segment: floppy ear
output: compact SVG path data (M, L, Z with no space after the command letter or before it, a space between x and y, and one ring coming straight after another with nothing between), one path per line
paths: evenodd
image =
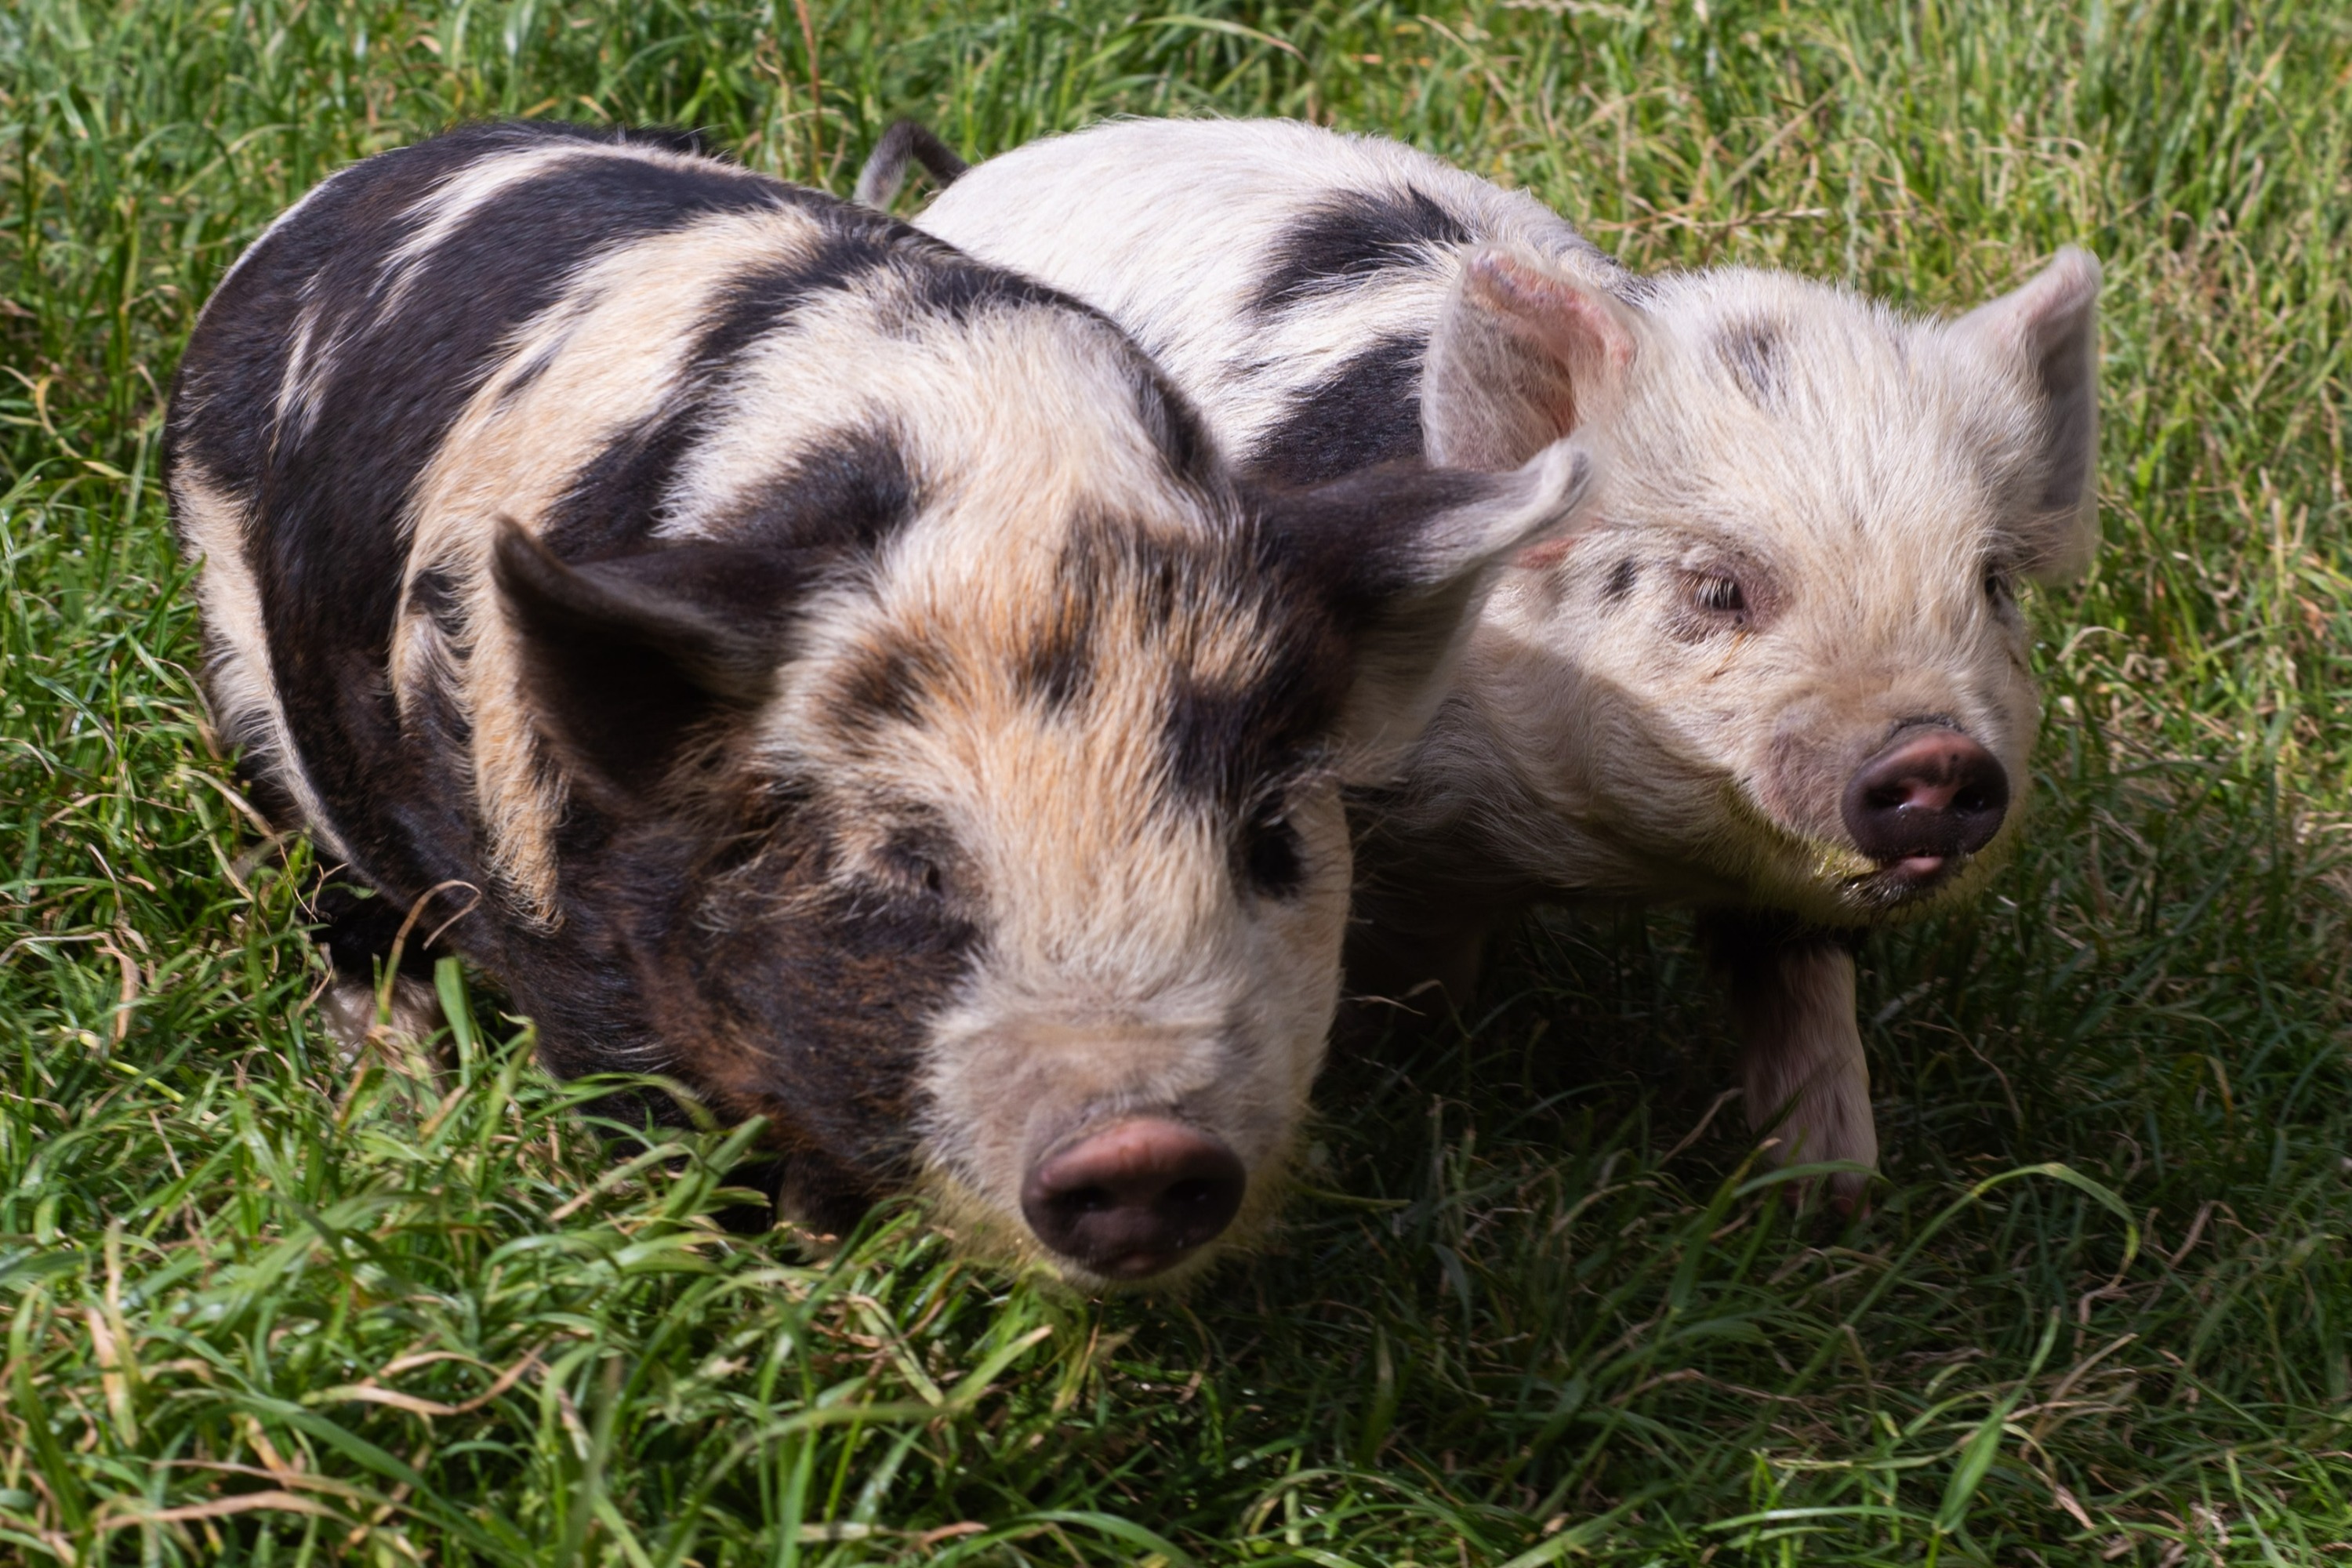
M1287 521L1314 574L1328 587L1354 656L1352 679L1339 728L1342 771L1349 783L1376 783L1388 777L1432 718L1447 689L1462 647L1494 581L1514 553L1538 538L1568 536L1585 527L1595 460L1578 440L1562 440L1511 473L1491 474L1391 466L1366 471L1296 497Z
M1997 363L2022 363L2030 390L2031 449L2016 502L2015 526L2025 547L2024 571L2043 581L2068 579L2086 568L2098 542L2095 481L2097 449L2097 299L2102 269L2089 253L2069 246L2027 284L1968 313L1949 329L1955 335Z
M1528 253L1489 247L1469 254L1429 344L1422 384L1422 419L1426 454L1434 465L1495 471L1514 468L1553 441L1605 417L1618 398L1635 353L1639 317L1631 307Z
M568 564L511 521L500 520L494 549L494 575L520 646L524 691L535 722L584 788L611 805L640 797L658 783L691 728L722 712L754 708L770 694L783 651L790 611L807 578L807 567L795 554L694 542L592 563Z

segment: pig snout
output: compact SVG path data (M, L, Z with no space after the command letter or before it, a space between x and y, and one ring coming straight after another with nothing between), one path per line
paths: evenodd
M1220 1139L1161 1117L1135 1117L1102 1128L1034 1162L1023 1184L1022 1209L1032 1229L1048 1247L1107 1279L1135 1279L1162 1272L1223 1232L1240 1208L1248 1178L1241 1160Z
M1849 782L1843 799L1843 818L1862 852L1889 868L1924 880L1937 875L1951 858L1979 851L1993 839L2003 821L2011 793L2003 764L1985 748L1955 730L1935 725L1908 731L1864 763Z

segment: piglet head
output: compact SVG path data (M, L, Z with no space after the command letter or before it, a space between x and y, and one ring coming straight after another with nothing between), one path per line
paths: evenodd
M1567 429L1584 433L1603 460L1591 532L1528 552L1489 602L1457 697L1468 728L1498 757L1517 824L1515 853L1565 887L1780 907L1840 925L1908 912L1973 886L2013 838L2038 709L2016 595L2021 584L2079 573L2095 545L2096 262L2070 249L2019 289L1948 324L1907 318L1843 289L1778 274L1726 268L1603 289L1560 260L1496 249L1471 255L1431 351L1422 414L1433 452L1494 465Z

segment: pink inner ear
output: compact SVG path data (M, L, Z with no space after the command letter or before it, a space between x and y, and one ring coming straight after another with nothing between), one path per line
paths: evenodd
M1531 546L1517 554L1510 563L1512 568L1521 570L1544 570L1558 564L1583 536L1581 532L1573 532L1566 535L1551 538Z
M1465 291L1514 333L1546 354L1567 373L1543 388L1545 411L1560 435L1569 433L1620 384L1633 354L1633 339L1604 302L1569 279L1533 268L1506 253L1487 251L1470 259Z

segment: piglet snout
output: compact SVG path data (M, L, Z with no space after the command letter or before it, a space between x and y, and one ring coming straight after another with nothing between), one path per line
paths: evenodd
M1954 730L1935 725L1910 730L1864 763L1849 782L1843 799L1843 818L1862 852L1883 864L1927 878L1941 870L1946 860L1981 849L1996 837L2010 800L2010 784L2000 762L1979 744Z
M1246 1184L1246 1171L1234 1152L1216 1138L1172 1121L1138 1116L1103 1128L1034 1163L1024 1184L1021 1208L1032 1229L1047 1247L1102 1277L1134 1280L1164 1271L1223 1232L1239 1209Z

